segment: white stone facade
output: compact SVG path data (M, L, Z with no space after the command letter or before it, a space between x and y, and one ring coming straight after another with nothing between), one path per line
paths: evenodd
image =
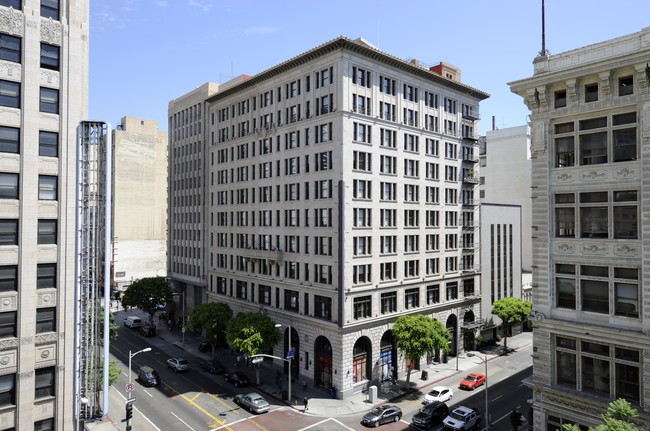
M86 119L88 110L88 1L70 0L61 8L41 8L41 2L22 2L22 10L0 6L0 33L14 41L3 45L3 59L0 63L0 78L3 94L0 111L3 144L0 150L0 170L4 184L12 175L18 180L14 195L4 194L0 200L0 218L3 224L3 241L0 247L0 270L2 274L2 289L0 293L0 317L3 327L0 342L0 385L2 389L0 411L0 429L73 429L74 387L75 245L76 133L79 122Z
M535 314L533 376L528 382L534 393L534 430L558 429L567 421L590 427L601 422L600 415L614 398L625 398L641 412L641 423L648 425L650 405L650 310L648 306L649 242L650 225L647 220L650 209L647 191L650 135L650 28L640 32L559 54L536 58L533 77L510 83L512 91L522 96L532 112L531 134L533 219L533 309Z
M278 322L292 327L292 345L297 351L296 372L316 386L336 390L339 398L361 391L368 382L390 378L389 369L403 373L407 362L394 347L390 330L395 319L404 313L425 313L443 322L453 332L452 355L474 344L474 322L480 318L479 291L477 179L473 174L478 161L478 104L487 94L435 73L417 63L402 61L379 51L363 41L338 38L254 76L223 88L207 99L208 109L204 118L207 142L205 259L208 300L228 303L235 312L263 310ZM276 347L275 354L280 356L289 347L286 342Z

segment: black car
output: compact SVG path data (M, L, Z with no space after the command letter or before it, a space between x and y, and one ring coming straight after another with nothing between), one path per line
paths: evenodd
M219 361L215 360L204 360L200 362L200 367L205 370L213 374L222 374L226 372L225 368Z
M384 404L373 409L369 412L365 414L361 422L364 425L378 427L379 425L391 422L398 422L402 416L402 412L400 408L396 406L388 404Z
M150 367L146 366L141 366L138 371L138 379L142 385L149 387L156 386L160 384L161 380L159 375L156 370Z
M244 386L249 384L250 383L248 378L244 373L237 371L233 371L235 372L229 372L224 375L225 381L233 383L235 387Z
M138 329L139 333L143 335L145 337L152 337L156 335L156 327L152 325L143 325Z
M212 347L210 343L206 341L202 341L198 346L198 350L201 352L210 352L212 349Z
M442 422L445 417L449 414L449 407L444 403L439 401L435 401L429 404L428 404L421 408L418 413L415 414L412 419L412 424L418 428L429 429Z

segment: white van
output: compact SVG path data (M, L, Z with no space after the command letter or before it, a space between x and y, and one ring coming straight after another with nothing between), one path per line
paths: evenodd
M132 329L134 328L138 328L142 327L142 322L140 318L136 316L127 316L127 317L124 321L124 326L128 327Z

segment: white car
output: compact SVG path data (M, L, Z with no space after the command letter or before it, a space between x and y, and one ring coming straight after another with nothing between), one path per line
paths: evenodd
M189 370L190 366L188 361L183 358L179 357L175 357L177 358L171 358L167 360L167 367L171 368L172 369L176 372L181 371L185 371Z
M436 401L445 402L452 399L453 395L453 392L451 388L442 386L437 386L433 388L425 395L424 404L428 404Z

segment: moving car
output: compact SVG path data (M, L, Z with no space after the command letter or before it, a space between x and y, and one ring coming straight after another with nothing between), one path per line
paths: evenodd
M233 383L235 387L244 386L249 384L249 380L247 376L243 373L238 371L234 371L234 372L225 373L224 377L225 381Z
M379 425L391 422L398 422L402 416L402 412L400 408L396 406L388 404L385 404L374 408L363 416L361 423L364 425L378 427Z
M267 411L270 409L270 405L260 394L252 392L247 394L239 394L234 397L234 402L239 405L243 408L248 410L252 413L262 413Z
M156 335L156 327L152 325L144 325L138 329L139 333L143 335L145 337L152 337Z
M149 387L160 385L161 381L159 374L152 368L148 366L143 366L139 368L137 380L143 385Z
M135 316L127 316L123 323L123 325L132 329L138 328L142 326L142 321L139 317Z
M440 401L434 401L420 408L419 412L414 415L412 419L412 424L418 428L429 429L436 425L440 424L449 414L449 409L447 405Z
M469 373L460 383L458 388L464 389L473 390L482 385L486 382L486 376L482 374L474 373Z
M463 406L457 406L443 421L443 430L458 431L468 431L478 429L481 423L481 417L480 412L476 409Z
M431 403L435 401L445 402L452 399L453 395L453 391L448 387L440 386L436 386L429 391L425 396L423 403L426 404Z
M200 367L205 370L211 373L212 374L221 374L226 372L225 368L219 361L215 360L202 360L200 363Z
M202 341L198 346L198 350L201 352L209 352L213 349L212 348L211 344L207 341Z
M172 369L176 372L189 370L190 366L189 362L185 359L180 357L173 357L175 358L171 358L166 361L167 367L171 368Z

